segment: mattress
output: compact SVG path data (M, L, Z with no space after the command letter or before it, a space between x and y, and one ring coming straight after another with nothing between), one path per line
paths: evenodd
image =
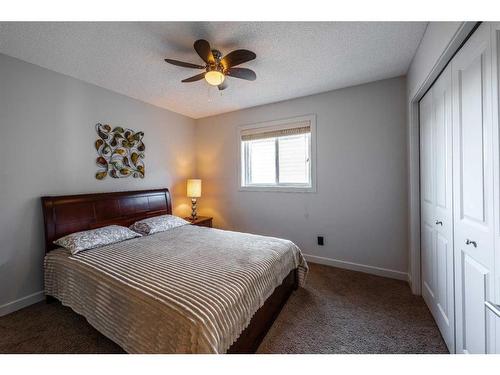
M298 247L290 241L282 239L194 226L184 225L167 231L90 250L74 255L63 249L55 249L45 256L45 292L85 317L92 326L130 353L225 353L248 325L253 315L293 269L298 269L299 285L304 285L307 272L307 264Z

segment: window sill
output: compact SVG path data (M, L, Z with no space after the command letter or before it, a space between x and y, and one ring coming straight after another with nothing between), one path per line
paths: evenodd
M316 187L304 187L282 186L240 186L238 191L247 192L267 192L290 193L316 193Z

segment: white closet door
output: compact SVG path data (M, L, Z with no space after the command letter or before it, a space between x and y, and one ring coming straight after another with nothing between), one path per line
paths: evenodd
M421 158L420 163L421 167L420 171L421 177L421 259L422 281L422 295L434 316L434 310L436 294L435 249L435 213L434 158L433 138L434 134L433 127L433 100L432 89L420 100L420 151Z
M500 49L500 23L494 23L492 26L491 38L492 42L492 70L493 94L492 99L493 129L493 145L494 155L493 159L494 169L494 204L495 226L495 244L496 254L495 259L494 286L495 292L490 302L494 304L496 313L500 307L500 137L500 118L499 114L500 104L500 97L499 93L500 87L500 61L499 57ZM496 341L494 350L491 350L500 355L500 317L496 315L492 309L487 309L489 318L495 322L496 330Z
M435 186L436 202L435 209L436 283L437 289L435 318L447 345L451 353L455 353L454 300L453 217L453 196L452 192L453 184L452 176L453 172L452 153L452 86L451 67L448 67L441 75L432 88L434 113Z
M493 319L486 312L485 301L491 299L493 292L494 240L493 183L493 162L492 85L490 31L490 24L482 24L452 60L453 90L453 121L454 209L455 283L456 319L456 349L458 353L486 353L491 351Z
M453 255L453 229L452 162L452 105L451 68L447 67L420 103L421 129L421 135L422 223L422 268L423 296L433 315L450 352L455 352L454 322Z

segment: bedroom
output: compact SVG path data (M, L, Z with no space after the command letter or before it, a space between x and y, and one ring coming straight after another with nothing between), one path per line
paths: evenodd
M288 21L212 21L191 22L127 16L115 22L86 15L87 22L26 21L26 16L0 21L0 119L1 123L0 208L0 354L198 353L317 354L395 354L500 353L500 268L497 237L500 155L498 140L498 23L493 21L397 21L408 18L396 14L394 22L336 21L292 17ZM74 17L62 15L60 20L77 21Z

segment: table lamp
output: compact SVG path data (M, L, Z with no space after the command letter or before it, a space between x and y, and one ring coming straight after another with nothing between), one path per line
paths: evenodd
M187 182L187 195L190 199L191 197L192 207L191 220L193 221L197 219L197 211L196 213L197 205L197 198L201 197L201 179L188 179Z

